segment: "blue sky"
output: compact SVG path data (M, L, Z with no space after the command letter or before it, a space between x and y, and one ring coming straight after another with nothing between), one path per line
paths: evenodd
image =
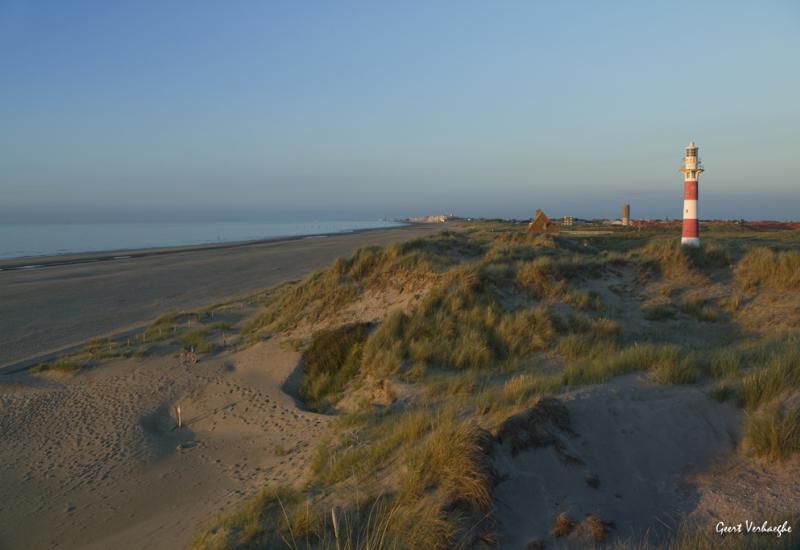
M40 2L0 1L0 222L36 221L189 219L373 219L444 211L471 216L528 217L538 206L551 214L596 217L618 216L621 202L631 202L633 217L680 217L683 185L678 169L686 141L697 140L707 170L701 179L700 217L800 219L800 4L796 2L243 2Z

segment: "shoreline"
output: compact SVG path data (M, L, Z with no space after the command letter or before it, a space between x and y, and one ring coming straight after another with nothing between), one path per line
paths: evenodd
M0 272L22 270L40 269L57 266L63 266L102 261L117 261L144 257L242 247L307 239L312 238L324 238L333 236L358 234L368 232L401 229L411 226L430 225L413 222L395 222L402 224L395 226L364 228L342 231L273 237L260 239L185 245L114 249L98 251L72 252L63 254L21 257L0 259Z
M50 257L36 261L0 261L0 374L19 371L57 356L98 337L124 336L137 331L160 315L181 310L192 310L223 301L243 298L284 282L299 279L364 246L380 246L432 234L453 226L449 224L408 224L389 228L366 228L349 232L197 246L150 249ZM37 268L25 268L29 265L41 265Z

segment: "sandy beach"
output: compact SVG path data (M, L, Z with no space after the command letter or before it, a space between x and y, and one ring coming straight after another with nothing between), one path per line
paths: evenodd
M288 280L299 278L362 246L381 245L432 233L443 229L441 224L364 231L346 234L271 241L258 243L136 251L116 251L112 254L92 254L0 261L0 313L0 369L101 336L113 334L138 327L163 313L199 307L226 299L254 292ZM6 269L27 265L47 265L51 263L61 264L37 269Z
M0 480L0 548L182 548L190 542L199 526L217 514L228 512L238 503L270 483L293 485L302 477L315 443L329 418L301 410L281 388L296 367L298 355L273 340L236 353L227 353L191 366L182 365L170 356L121 360L76 378L47 377L38 379L21 373L0 378L0 419L2 476ZM183 426L176 428L174 407L182 407Z

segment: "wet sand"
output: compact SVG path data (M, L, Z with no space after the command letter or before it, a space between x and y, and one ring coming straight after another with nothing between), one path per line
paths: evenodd
M0 337L0 370L29 362L40 356L98 337L131 330L166 312L194 308L257 291L285 281L299 278L362 246L381 245L434 233L445 228L447 223L365 231L354 233L265 242L178 249L159 249L76 255L0 262ZM7 269L23 265L46 265L54 262L60 264L36 269Z

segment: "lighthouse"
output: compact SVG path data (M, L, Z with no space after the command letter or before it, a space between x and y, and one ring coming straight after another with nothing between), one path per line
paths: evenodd
M684 200L683 223L681 244L687 246L692 246L696 247L700 246L699 233L698 210L698 188L699 174L704 171L698 156L698 148L694 141L690 141L685 150L685 154L683 166L680 170L684 175Z

